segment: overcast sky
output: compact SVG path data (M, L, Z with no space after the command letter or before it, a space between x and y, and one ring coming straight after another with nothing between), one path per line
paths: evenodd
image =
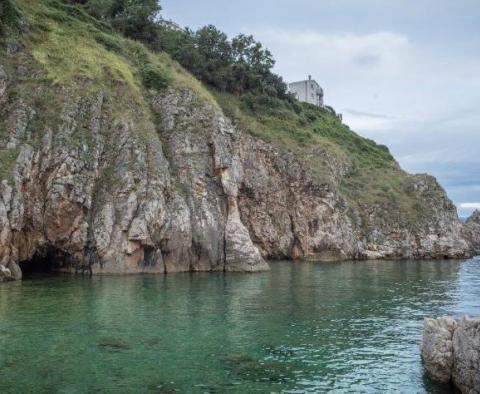
M300 80L311 74L325 88L325 102L344 114L345 123L360 134L387 145L405 170L414 173L430 173L436 176L457 205L461 216L469 215L475 207L480 208L480 2L476 0L243 0L237 1L215 0L162 0L163 16L185 26L196 28L208 24L214 24L231 36L241 33L252 34L272 51L277 62L276 71L288 81Z

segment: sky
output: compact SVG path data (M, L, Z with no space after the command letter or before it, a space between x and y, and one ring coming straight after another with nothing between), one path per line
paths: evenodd
M305 79L310 73L325 90L325 103L344 115L344 122L361 135L387 145L402 167L412 173L429 173L436 176L458 208L460 216L467 216L476 208L480 209L480 5L479 0L243 0L239 1L217 0L161 0L164 18L173 20L181 25L196 28L212 23L232 37L240 33L251 34L271 50L276 60L275 71L290 82Z

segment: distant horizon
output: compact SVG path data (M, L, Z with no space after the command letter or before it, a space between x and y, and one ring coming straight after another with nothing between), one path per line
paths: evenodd
M457 207L460 217L467 217L476 209L480 209L480 156L476 152L480 143L480 114L477 109L480 98L480 28L477 22L480 17L480 9L474 0L460 0L454 4L445 0L420 0L405 7L395 1L361 0L326 0L321 3L311 0L300 0L294 4L285 0L266 0L260 3L252 0L226 4L218 0L205 0L201 4L190 0L161 0L163 18L174 20L181 25L196 28L212 23L231 36L241 33L251 34L271 50L276 60L275 71L288 82L301 81L311 75L325 91L325 103L343 115L344 122L361 135L388 146L395 158L405 170L411 173L429 173L437 178Z

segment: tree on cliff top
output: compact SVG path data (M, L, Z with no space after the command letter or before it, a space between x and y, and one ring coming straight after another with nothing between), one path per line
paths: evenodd
M157 0L69 0L75 4L79 4L94 17L110 24L114 28L126 36L144 42L151 42L155 40L156 32L157 20L161 11L161 7Z
M70 0L70 2L81 6L93 16L98 19L108 23L115 29L128 37L141 41L154 50L160 50L168 53L196 77L208 85L221 91L239 94L249 92L284 99L288 98L287 88L281 77L272 72L275 62L271 53L251 36L239 35L232 39L211 24L196 31L185 28L181 28L173 22L162 20L160 16L161 7L157 0Z

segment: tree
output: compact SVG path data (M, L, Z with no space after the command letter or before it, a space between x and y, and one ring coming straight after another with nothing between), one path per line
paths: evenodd
M230 40L227 35L211 24L195 31L183 28L172 22L160 19L161 8L157 0L69 0L81 6L96 18L108 23L115 29L128 37L144 42L154 50L167 52L185 68L203 82L219 90L239 94L250 92L267 96L288 99L287 88L281 77L272 72L275 63L272 54L250 35L239 35Z
M111 24L114 28L126 36L132 38L148 43L152 43L156 37L156 27L161 8L157 0L71 0L72 3L79 4L85 8L90 14L96 18Z

